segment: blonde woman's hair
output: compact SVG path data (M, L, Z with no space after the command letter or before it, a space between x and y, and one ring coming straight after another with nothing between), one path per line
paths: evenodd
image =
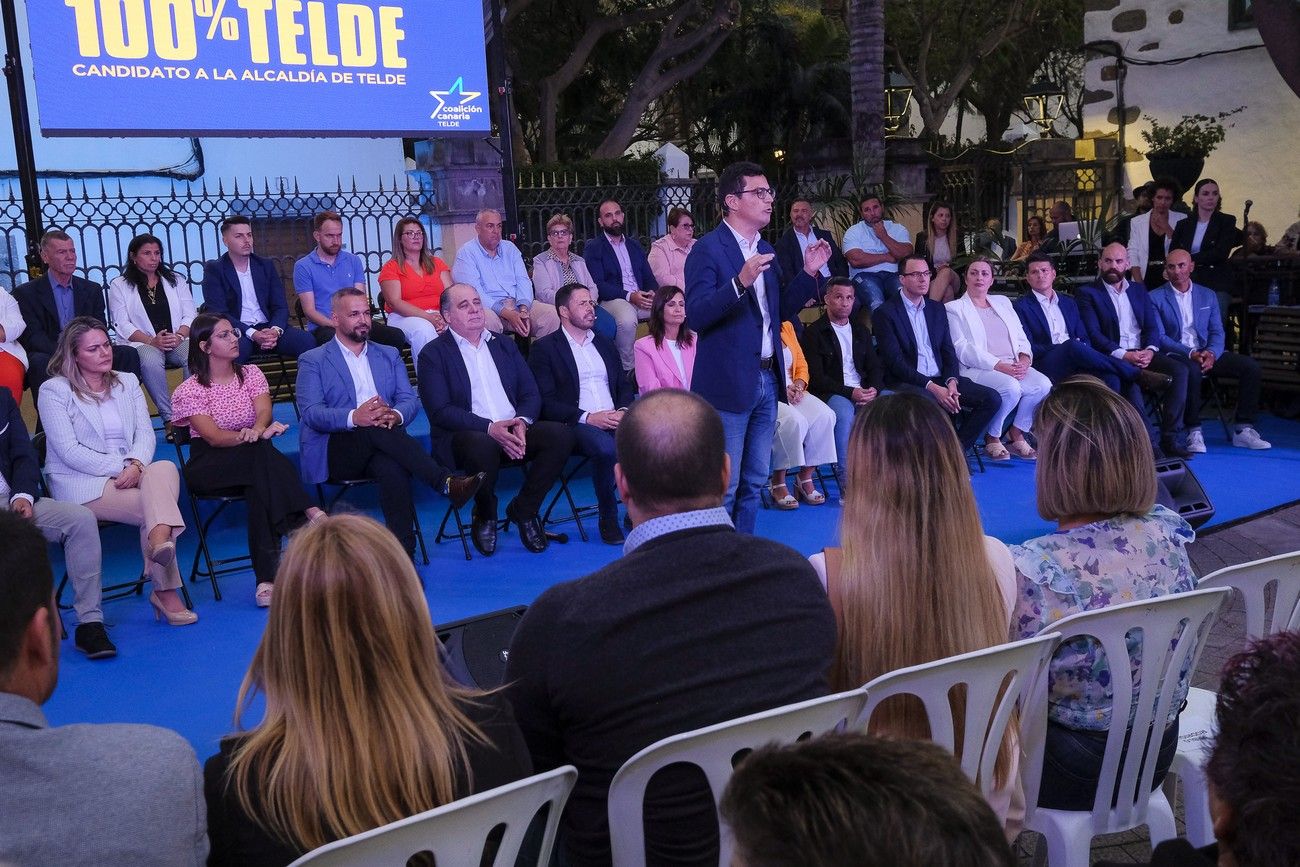
M841 525L842 563L838 584L841 618L838 645L830 679L835 690L850 690L891 671L1005 643L1009 637L1009 613L985 547L985 539L964 455L947 414L928 398L913 393L879 397L858 413L849 441L847 490ZM873 715L870 731L899 737L928 738L931 732L921 702L909 698L886 700ZM1015 726L1010 726L998 753L994 777L1000 786L1009 772ZM965 715L963 694L953 699L955 713Z
M425 274L433 274L436 268L435 257L429 248L428 231L418 218L408 216L398 220L394 228L393 242L392 246L393 257L397 263L397 270L403 275L407 274L406 261L406 256L402 242L402 235L407 226L414 226L420 229L423 234L423 241L419 259L420 270Z
M1039 455L1035 472L1037 508L1043 518L1054 521L1085 515L1147 514L1156 500L1156 475L1150 441L1138 412L1133 406L1094 377L1080 374L1055 385L1036 410L1035 425Z
M557 213L550 218L546 224L546 232L549 236L550 231L557 225L562 225L572 233L574 229L574 225L572 220L567 214L561 213Z
M469 775L466 742L486 740L455 702L477 694L449 685L438 661L438 642L414 567L395 537L376 522L363 516L341 515L304 527L293 536L276 574L276 591L266 629L238 694L235 726L258 692L265 694L265 719L242 738L232 753L225 781L246 813L276 838L306 850L425 811L454 800L458 770Z
M104 376L105 392L98 394L91 390L77 362L77 353L84 336L93 331L99 331L108 337L108 331L103 322L91 316L78 316L70 320L59 336L54 353L51 357L47 367L47 375L66 378L74 395L79 399L98 402L106 398L119 381L117 374L110 369Z

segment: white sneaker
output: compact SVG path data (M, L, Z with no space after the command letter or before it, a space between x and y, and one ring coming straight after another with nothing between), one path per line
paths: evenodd
M1232 439L1232 444L1236 447L1260 450L1271 448L1271 444L1261 438L1257 431L1252 426L1245 426L1238 432L1233 434Z
M1207 451L1201 428L1194 428L1188 431L1185 447L1187 451L1196 454L1203 454Z

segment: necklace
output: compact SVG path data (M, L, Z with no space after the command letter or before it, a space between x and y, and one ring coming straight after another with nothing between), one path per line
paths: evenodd
M152 306L156 304L157 300L157 283L146 286L147 300L149 305Z

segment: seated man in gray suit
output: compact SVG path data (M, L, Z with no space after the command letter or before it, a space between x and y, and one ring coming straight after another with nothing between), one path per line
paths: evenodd
M51 697L58 677L60 622L53 595L53 577L42 532L31 522L8 510L0 510L0 835L0 863L20 865L57 864L203 865L209 850L202 776L193 748L176 733L151 726L126 724L49 726L39 706Z
M416 477L450 499L456 509L465 504L477 490L483 478L456 476L427 454L406 428L421 408L398 350L369 341L371 318L369 299L364 291L348 285L332 295L331 316L335 330L333 339L300 355L295 394L301 415L300 458L304 481L317 484L330 480L373 479L378 482L380 504L386 526L411 554L415 547L415 510L410 483Z

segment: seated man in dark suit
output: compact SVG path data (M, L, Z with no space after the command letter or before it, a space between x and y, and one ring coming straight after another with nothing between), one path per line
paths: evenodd
M50 726L40 708L54 692L58 676L60 627L46 540L31 521L0 508L0 781L0 863L17 865L60 864L202 865L209 854L202 775L193 748L174 732L148 725L122 724Z
M843 483L844 457L847 453L850 433L857 411L875 398L883 387L883 370L874 349L872 335L861 322L850 319L855 300L855 286L847 277L832 277L825 287L825 316L805 328L800 341L809 370L809 391L829 405L836 415L834 438L839 464L838 480Z
M26 327L18 341L28 354L27 381L35 399L40 386L48 377L47 368L62 330L71 319L80 316L91 316L109 325L105 312L105 298L102 286L75 276L77 253L75 243L64 231L51 229L41 237L40 254L48 269L45 275L15 288L13 294ZM139 358L135 349L127 345L113 345L113 369L141 375Z
M1165 390L1161 409L1160 436L1157 452L1186 459L1192 455L1178 440L1178 432L1182 427L1192 361L1178 342L1165 334L1144 286L1129 281L1125 276L1129 269L1127 251L1123 244L1113 243L1103 248L1099 260L1099 276L1096 282L1079 287L1076 293L1089 341L1095 349L1116 358L1170 377L1173 383Z
M288 304L282 282L271 260L255 255L252 229L249 218L235 214L222 221L220 233L228 251L217 259L205 263L202 283L203 311L226 316L240 332L240 363L246 361L254 352L272 353L295 358L316 346L316 341L309 333L288 324Z
M496 480L503 459L527 462L524 484L506 509L507 518L516 524L524 548L537 554L549 545L538 514L546 494L559 478L575 445L575 435L567 425L541 419L542 399L535 380L513 340L500 338L486 330L482 301L476 288L458 282L442 292L440 308L450 327L423 348L418 359L420 398L430 421L432 452L442 461L486 477L475 499L472 524L473 545L486 557L495 553L497 538Z
M883 303L873 314L873 332L879 343L879 353L884 369L885 387L898 391L911 391L927 395L951 414L963 450L968 451L986 430L1001 404L997 391L959 375L959 365L944 306L927 298L931 274L928 262L921 256L910 254L899 261L900 294Z
M813 208L810 200L801 198L794 201L790 210L791 226L780 237L774 245L781 272L788 275L802 271L805 252L809 245L823 239L831 248L830 260L820 268L815 278L818 285L818 299L826 291L827 281L834 277L848 278L848 263L831 233L813 225ZM809 307L816 302L810 300ZM797 328L799 323L796 317L795 322Z
M613 316L616 322L616 343L624 370L631 370L634 365L634 349L638 322L649 318L654 293L658 285L646 253L638 241L625 233L625 214L617 201L611 199L600 203L598 220L601 230L583 246L582 257L597 287L600 305Z
M100 606L102 562L98 523L93 513L85 505L38 496L40 469L37 456L17 405L7 389L0 389L0 512L6 508L20 517L31 520L49 542L59 542L63 548L65 564L74 593L73 605L78 622L75 632L75 647L92 659L116 656L116 648L108 638Z
M1097 377L1133 404L1144 422L1153 447L1158 446L1159 436L1145 411L1142 389L1160 393L1172 383L1170 377L1099 352L1092 347L1076 302L1071 297L1059 295L1054 288L1056 273L1051 256L1036 252L1027 259L1026 278L1031 290L1014 301L1013 305L1031 343L1034 367L1055 383L1077 374L1087 374Z
M631 379L623 372L613 341L594 332L596 306L589 290L580 284L568 284L557 291L554 302L561 322L560 330L535 341L528 360L541 393L543 418L569 425L574 431L578 450L593 461L593 480L599 511L599 529L602 540L610 544L622 544L624 537L618 521L613 469L615 458L615 432L633 398Z
M331 480L374 478L377 482L385 524L410 554L415 551L414 506L410 485L413 477L421 480L460 507L478 490L482 477L461 478L429 456L407 430L419 411L419 404L398 350L369 341L371 314L368 294L354 287L343 287L332 295L331 318L335 332L333 339L299 357L296 396L301 415L300 458L304 480L316 484Z
M514 710L538 772L572 762L580 773L562 820L563 860L575 867L611 864L606 798L610 782L619 767L636 752L665 737L825 694L836 637L835 619L815 571L801 555L775 541L736 532L722 503L730 476L720 417L701 397L674 389L659 389L638 400L624 417L617 435L617 487L634 524L621 559L588 576L550 587L529 607L511 641L506 674ZM678 767L657 774L645 794L647 864L718 864L718 836L713 800L701 775Z

